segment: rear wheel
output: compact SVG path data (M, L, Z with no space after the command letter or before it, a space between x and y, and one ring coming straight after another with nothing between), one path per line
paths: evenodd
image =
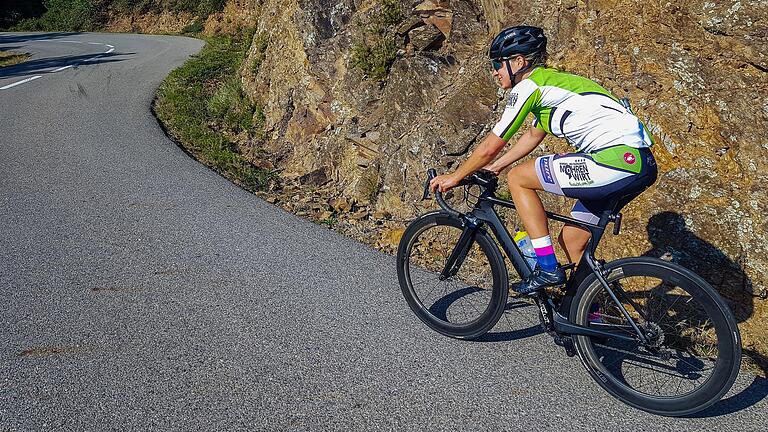
M739 371L741 352L740 336L735 320L728 306L708 283L693 273L675 264L653 258L625 258L607 264L608 282L631 317L649 339L648 344L611 338L597 338L585 336L573 336L582 363L600 386L627 404L659 415L680 416L699 411L715 403L730 389ZM570 316L571 321L582 326L610 328L630 336L636 335L629 322L594 275L585 280L579 287Z
M461 219L449 215L443 212L436 212L421 216L406 229L398 248L397 265L398 277L403 294L409 306L418 317L431 328L442 334L455 338L470 339L483 335L497 323L505 308L508 294L506 269L500 251L487 232L482 229L476 229L466 255L454 276L443 278L441 274L449 257L454 250L465 228Z

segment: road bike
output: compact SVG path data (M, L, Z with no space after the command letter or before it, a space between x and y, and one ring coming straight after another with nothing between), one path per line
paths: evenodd
M732 386L739 372L741 357L741 340L736 321L728 305L704 279L675 263L651 257L635 257L606 262L595 258L595 251L609 223L613 223L613 235L619 235L622 217L620 209L639 193L614 199L596 225L546 211L548 219L574 225L590 232L591 238L579 263L565 265L568 277L564 287L542 290L527 297L537 308L541 326L569 356L577 355L592 378L606 391L626 404L659 415L682 416L703 410L718 401ZM402 293L411 309L427 326L444 335L460 339L476 339L494 327L508 306L509 274L500 246L520 279L525 280L533 271L493 206L515 209L514 203L496 196L498 179L492 172L480 170L461 181L470 211L462 213L449 205L438 190L434 195L441 209L418 217L407 227L398 247L397 270ZM423 199L429 198L428 182L436 176L435 169L429 169Z

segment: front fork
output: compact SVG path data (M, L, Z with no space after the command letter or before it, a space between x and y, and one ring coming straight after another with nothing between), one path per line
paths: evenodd
M464 223L464 228L455 247L449 256L442 271L439 276L440 280L445 280L457 274L467 255L474 242L476 232L479 228L480 224L479 220L473 216L469 215L463 215Z

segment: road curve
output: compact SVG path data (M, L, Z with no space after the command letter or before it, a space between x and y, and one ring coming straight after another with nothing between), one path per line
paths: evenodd
M766 425L768 382L743 373L730 395L698 418L668 420L621 405L593 383L576 358L569 358L536 328L536 311L526 308L509 311L486 342L459 342L430 332L409 311L398 290L393 258L265 203L192 160L164 135L149 110L154 91L164 76L202 46L199 40L177 37L90 33L29 35L0 33L0 47L34 53L30 63L0 71L0 88L35 77L0 91L0 340L0 431L63 430L473 430L692 430L759 431Z

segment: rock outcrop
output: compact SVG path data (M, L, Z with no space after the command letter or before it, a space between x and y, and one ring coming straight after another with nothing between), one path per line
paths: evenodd
M548 35L551 65L590 77L621 97L630 97L635 110L653 133L660 172L658 183L624 209L624 233L618 238L606 237L600 252L606 259L646 253L678 261L705 277L730 301L740 321L747 352L768 358L768 305L765 299L768 285L768 204L764 187L768 179L768 3L763 1L683 2L620 0L507 1L485 0L229 0L222 12L207 17L204 30L209 34L255 27L254 43L240 73L248 96L264 107L266 140L257 153L244 148L243 154L260 154L255 164L279 170L284 183L283 191L272 191L269 200L305 216L323 221L392 252L407 221L433 204L419 201L425 170L432 166L442 173L455 167L491 127L503 107L503 94L493 81L485 55L489 40L502 28L516 23L542 26ZM392 61L386 79L376 81L355 65L354 51L372 35L394 42ZM171 28L165 15L122 23L146 32L155 21ZM549 137L533 155L570 150L566 144ZM544 203L555 211L568 212L571 201L548 195ZM178 25L188 25L194 18L187 15Z
M749 349L767 354L768 340L758 332L768 324L768 309L764 299L768 278L768 204L763 186L768 180L765 164L768 157L768 3L751 1L669 3L660 1L530 1L526 2L435 0L401 2L402 22L385 30L397 42L397 55L385 80L373 81L351 63L351 52L369 17L381 12L382 4L374 1L331 0L266 0L252 10L257 11L257 36L269 40L265 52L250 53L263 59L256 74L246 66L241 73L250 96L265 107L268 140L262 145L286 179L321 179L329 199L342 197L398 220L406 220L426 208L418 200L425 170L432 166L443 172L455 167L487 131L501 110L503 96L491 78L485 53L490 37L504 26L520 23L542 26L549 35L550 60L554 66L591 77L618 95L630 97L638 114L652 130L661 173L656 185L625 209L625 232L619 239L608 239L600 252L607 258L642 254L663 255L680 261L706 276L736 307ZM372 243L397 242L396 230L383 226ZM565 144L548 138L536 154L569 149ZM557 211L567 211L570 204L562 198L546 197L546 204Z

